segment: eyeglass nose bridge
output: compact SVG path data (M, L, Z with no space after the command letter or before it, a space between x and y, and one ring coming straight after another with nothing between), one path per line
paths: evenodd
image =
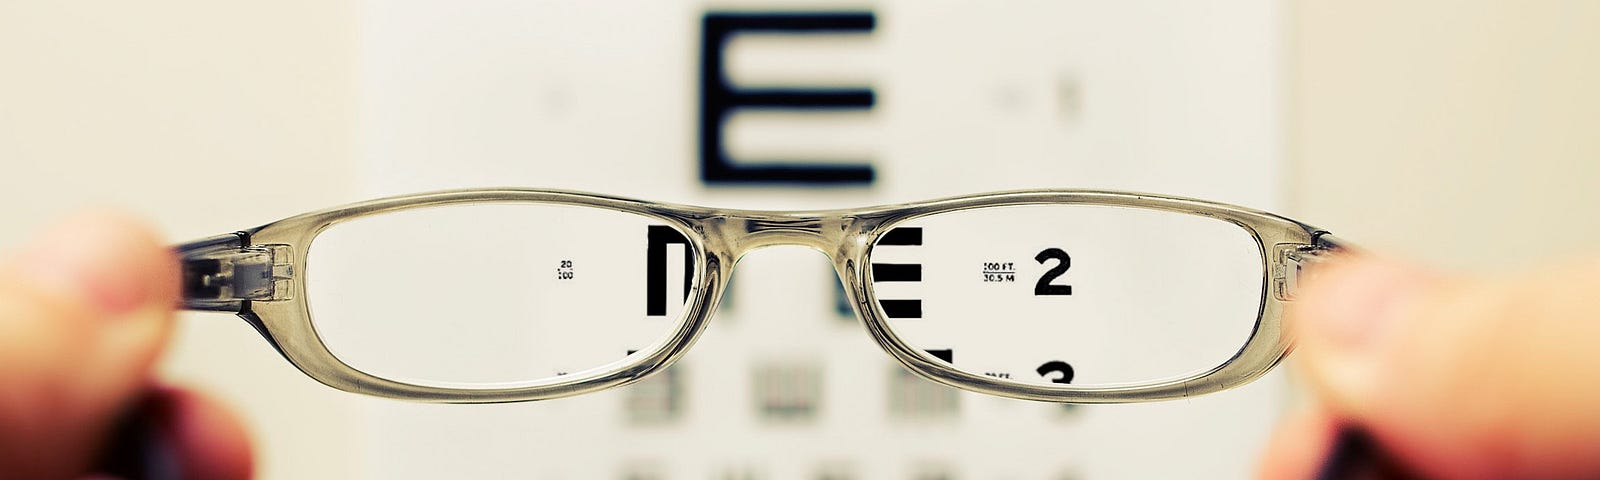
M703 224L706 235L715 244L712 248L729 253L730 257L736 259L751 251L769 246L790 245L809 247L820 251L838 261L853 257L857 250L861 229L859 220L849 215L807 212L766 212L747 211L717 215L706 219Z

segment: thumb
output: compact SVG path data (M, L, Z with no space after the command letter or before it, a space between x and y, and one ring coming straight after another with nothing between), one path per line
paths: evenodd
M152 362L168 336L177 295L176 263L171 252L146 225L117 214L98 213L75 217L44 234L0 266L0 470L8 478L64 478L85 472L99 450L112 420L147 383Z
M1291 308L1289 328L1298 336L1297 357L1324 406L1342 423L1368 431L1392 459L1429 478L1588 478L1600 471L1600 305L1600 259L1493 279L1442 278L1400 264L1357 258L1329 266L1305 290L1302 300Z

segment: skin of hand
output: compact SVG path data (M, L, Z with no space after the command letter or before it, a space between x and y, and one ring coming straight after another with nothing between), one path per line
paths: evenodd
M1264 479L1309 479L1321 472L1339 429L1357 428L1371 435L1388 473L1371 478L1600 478L1600 259L1568 259L1542 269L1490 278L1451 277L1434 274L1399 263L1352 255L1319 268L1285 318L1297 342L1293 360L1311 392L1312 401L1280 423L1257 473Z
M140 441L162 454L178 477L186 479L250 479L253 461L243 423L214 401L193 392L158 385L151 368L171 335L179 284L175 255L146 224L109 212L80 215L39 236L29 245L0 264L0 479L55 479L91 477L106 473L96 470L108 450L128 447L108 442L114 426L131 413L145 416L140 419L152 426Z

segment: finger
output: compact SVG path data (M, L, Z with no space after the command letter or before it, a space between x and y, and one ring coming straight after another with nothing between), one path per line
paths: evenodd
M240 419L216 400L191 391L168 389L163 392L167 407L163 428L169 434L176 451L184 478L196 480L230 480L250 478L253 470L253 460L246 430Z
M1286 480L1344 480L1367 479L1404 480L1418 477L1373 444L1370 435L1363 429L1337 416L1335 412L1320 405L1312 405L1286 415L1279 423L1258 466L1257 478L1265 480L1281 479Z
M0 266L0 387L0 470L9 478L62 478L83 470L91 460L112 417L147 381L151 364L168 335L177 287L176 263L169 250L148 227L123 215L96 213L76 217L43 234Z
M1279 423L1258 466L1257 477L1264 480L1301 480L1314 478L1331 451L1338 424L1330 411L1319 406L1309 406L1287 414Z
M1424 476L1448 478L1589 478L1600 471L1600 382L1593 381L1600 370L1600 301L1600 261L1584 261L1499 279L1441 279L1397 264L1358 258L1343 265L1331 266L1312 282L1292 312L1289 326L1298 336L1297 357L1324 401L1374 436L1379 446Z

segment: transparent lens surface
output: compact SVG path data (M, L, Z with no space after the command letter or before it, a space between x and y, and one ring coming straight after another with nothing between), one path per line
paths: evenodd
M870 252L872 284L881 312L892 331L908 345L969 373L1025 384L1092 386L1141 384L1199 373L1223 364L1242 348L1252 333L1262 299L1263 261L1254 237L1240 226L1208 217L1155 210L1081 205L991 207L937 214L904 222L881 237Z
M693 251L682 234L651 217L597 208L535 203L505 203L417 208L362 217L329 226L310 244L306 268L306 295L314 330L335 357L356 369L378 377L417 385L463 388L511 387L545 381L645 354L680 326L694 275Z

